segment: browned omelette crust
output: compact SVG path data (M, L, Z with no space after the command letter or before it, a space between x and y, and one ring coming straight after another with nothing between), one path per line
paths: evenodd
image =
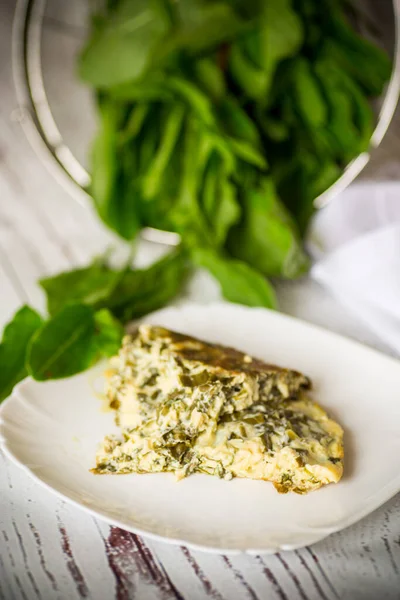
M157 326L152 326L148 331L150 340L158 340L164 338L168 345L168 352L185 365L185 363L204 365L208 373L213 373L217 378L245 373L257 379L268 380L268 387L281 397L291 398L297 395L300 391L311 389L311 380L300 372L270 364L230 347L206 342L196 338ZM140 335L138 330L132 337ZM287 387L287 393L281 392Z

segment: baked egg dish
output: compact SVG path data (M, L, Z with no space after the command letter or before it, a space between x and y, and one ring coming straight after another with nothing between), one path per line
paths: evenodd
M119 355L111 359L106 375L107 403L115 412L116 423L121 430L121 436L107 436L97 452L95 474L157 473L172 472L179 479L194 473L204 473L228 480L237 477L271 481L280 493L292 491L303 494L330 483L339 481L343 472L343 429L309 396L311 385L309 378L299 372L270 365L237 350L206 342L156 326L142 325L134 334L125 337Z

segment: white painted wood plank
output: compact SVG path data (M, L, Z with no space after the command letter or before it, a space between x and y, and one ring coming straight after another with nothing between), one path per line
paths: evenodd
M2 329L5 324L10 320L16 309L20 305L24 302L24 293L19 294L10 281L8 273L5 271L0 258L0 292L1 296L0 303L0 328Z
M115 593L115 580L109 566L105 552L104 543L95 520L87 516L83 519L80 510L59 500L56 509L57 526L60 534L64 557L70 575L75 583L79 585L83 596L88 595L99 597L112 598ZM75 525L79 522L79 528Z

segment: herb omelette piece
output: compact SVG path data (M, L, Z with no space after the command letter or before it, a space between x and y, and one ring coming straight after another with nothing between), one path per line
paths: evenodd
M209 343L159 327L142 325L134 335L125 337L119 354L112 359L107 374L107 394L109 405L116 413L116 422L121 428L121 437L111 436L106 437L97 455L94 474L174 472L178 479L196 472L214 475L227 479L241 477L272 481L279 492L305 493L340 479L343 471L343 432L340 426L329 418L323 409L306 396L311 384L310 380L299 372L270 365L236 350Z

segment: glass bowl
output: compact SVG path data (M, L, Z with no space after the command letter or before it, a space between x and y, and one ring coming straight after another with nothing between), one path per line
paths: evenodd
M17 0L13 28L13 68L18 104L18 117L31 143L39 156L61 183L68 188L71 196L79 202L88 202L90 179L87 161L89 146L96 129L95 112L90 90L79 81L76 72L76 59L88 34L90 2L79 0ZM316 209L323 207L350 184L369 161L371 151L379 145L390 123L398 100L400 87L400 53L399 42L400 20L400 3L395 0L359 0L356 25L361 33L386 49L393 60L393 70L391 78L382 97L375 102L376 126L371 139L370 150L361 154L348 164L340 178L314 201ZM176 234L155 230L146 230L146 237L161 242L176 243Z

